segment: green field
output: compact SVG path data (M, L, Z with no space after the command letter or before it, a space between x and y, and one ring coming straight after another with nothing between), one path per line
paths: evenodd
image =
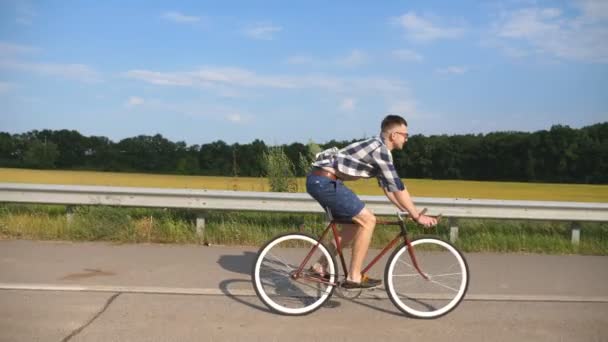
M263 178L226 177L190 176L100 172L78 171L61 171L14 169L0 168L0 182L88 185L171 188L208 189L246 191L269 191L268 181ZM608 202L608 185L559 184L537 183L459 181L417 179L403 179L413 197L469 198L519 200L571 201L578 202ZM361 195L382 195L382 190L378 187L375 179L367 179L347 183L355 192ZM305 192L304 179L298 179L298 192Z

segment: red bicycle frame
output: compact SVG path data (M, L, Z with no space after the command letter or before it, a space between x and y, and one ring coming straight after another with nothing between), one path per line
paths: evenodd
M362 274L366 274L375 264L382 257L397 244L401 237L403 238L404 244L408 246L408 251L413 265L419 274L427 281L428 277L420 269L417 262L413 247L408 239L406 226L404 221L377 221L376 225L399 225L401 230L394 239L390 241L378 255L362 270ZM321 242L331 229L336 247L346 279L348 276L348 268L347 268L342 249L337 228L337 224L353 224L353 221L348 221L332 220L325 229L318 240L316 245L311 249L293 276L296 279L300 277L304 268ZM336 283L332 284L324 280L315 278L315 280L333 285L337 285Z

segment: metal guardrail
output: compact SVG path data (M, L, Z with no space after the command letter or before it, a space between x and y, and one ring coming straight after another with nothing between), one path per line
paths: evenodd
M178 189L117 187L97 186L55 185L6 183L0 183L0 202L60 204L71 205L101 205L143 207L205 209L316 213L323 213L322 208L306 193L281 193ZM430 215L441 214L445 217L460 218L480 218L577 221L608 221L608 203L557 202L466 199L435 198L415 197L414 201L419 208L427 208ZM396 213L396 208L383 196L361 196L361 198L374 213L382 215L391 215Z
M177 189L93 186L55 185L8 183L0 183L0 202L81 205L99 205L145 207L229 210L317 213L323 213L322 208L306 193L280 193ZM451 219L455 227L453 219L462 218L519 219L534 220L583 221L608 221L608 203L557 202L467 199L434 198L414 197L417 208L427 208L430 215L440 214ZM360 196L369 208L378 215L391 215L397 212L395 207L383 196ZM573 230L573 241L578 239L577 234Z

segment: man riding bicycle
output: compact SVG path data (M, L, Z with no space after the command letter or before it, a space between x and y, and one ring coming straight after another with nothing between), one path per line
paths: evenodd
M407 190L396 172L391 153L392 149L402 149L409 138L406 119L396 115L388 115L382 120L380 136L353 143L342 149L332 148L317 154L312 170L307 176L306 187L309 194L318 201L322 207L329 210L333 218L341 220L352 220L353 224L342 224L340 239L341 245L347 245L352 241L352 257L347 279L341 286L348 288L368 288L380 285L382 280L367 277L361 273L362 265L368 250L376 223L376 217L364 204L343 182L363 178L377 177L379 186L383 188L385 195L400 211L408 212L413 220L426 227L437 225L436 218L423 215L416 208ZM320 268L324 265L315 265ZM317 272L322 272L321 268Z

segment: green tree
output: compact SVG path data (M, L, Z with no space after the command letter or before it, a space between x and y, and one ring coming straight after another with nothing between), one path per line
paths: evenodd
M45 169L54 168L56 161L59 156L59 151L57 145L51 142L34 140L29 145L25 153L23 162L26 167Z
M93 169L105 171L123 171L127 168L121 164L121 157L118 145L114 143L106 137L100 136L92 136L87 139L84 161L84 167L88 169Z
M126 166L131 170L137 170L147 172L168 172L175 171L175 167L177 163L176 157L176 144L170 141L158 134L151 136L142 135L132 138L122 139L117 146L120 153L120 163Z
M19 162L17 151L17 147L13 138L9 133L0 132L0 166L4 166L13 167L18 166Z
M209 144L202 145L199 154L199 162L201 173L205 175L226 176L232 175L233 159L232 148L223 141L220 140Z
M249 144L239 145L239 149L237 152L237 159L239 170L239 175L247 177L261 177L265 174L263 162L264 154L267 148L263 141L257 139Z
M421 136L416 134L410 138L404 150L394 150L391 155L401 177L418 178L557 182L608 184L608 121L577 129L559 125L533 133L517 132L494 132L484 135ZM267 147L262 140L256 140L248 144L234 144L230 146L221 140L206 144L189 146L184 141L172 142L158 134L153 136L140 136L124 139L116 143L105 137L94 136L86 137L73 130L35 130L24 133L14 134L0 132L0 166L72 169L82 168L96 170L154 172L227 176L233 175L255 177L266 176ZM308 170L315 154L326 148L335 147L341 148L357 140L349 141L330 141L320 146L311 141L307 144L294 143L281 147L294 175L303 176Z
M45 138L57 145L60 153L56 163L57 168L67 169L72 168L78 168L84 165L85 152L87 149L87 139L78 132L74 130L60 130L58 131L44 130L39 134L39 139L42 140Z

